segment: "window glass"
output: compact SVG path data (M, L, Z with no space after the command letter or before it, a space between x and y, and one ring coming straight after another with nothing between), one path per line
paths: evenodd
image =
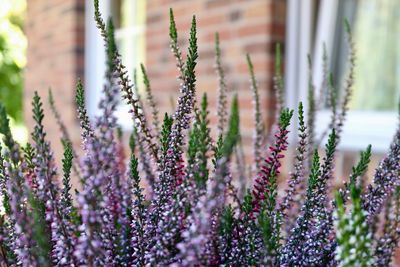
M138 82L140 85L142 78L140 71L140 63L145 63L145 25L146 13L145 8L146 0L117 0L115 1L111 1L112 6L111 7L113 21L115 25L115 37L118 48L122 58L122 60L131 79L133 80L133 73L136 68L137 70L138 78ZM131 126L130 114L126 111L130 108L122 101L117 110L117 116L119 119L121 124L127 128ZM143 87L139 85L139 89Z
M338 14L333 50L330 56L330 64L338 85L343 85L348 68L348 47L345 30L343 24L344 19L350 20L356 51L356 63L354 80L353 95L350 104L350 110L381 111L396 111L400 92L400 1L396 0L340 0ZM337 86L341 88L344 86Z
M396 0L365 0L358 2L354 25L354 36L356 44L357 58L357 66L355 73L354 97L350 108L360 110L370 110L389 111L396 110L400 89L400 1Z
M144 62L145 58L145 33L144 29L145 25L145 0L117 0L112 2L112 16L116 28L115 35L116 41L125 66L126 66L129 73L132 76L134 69L139 67L140 63Z

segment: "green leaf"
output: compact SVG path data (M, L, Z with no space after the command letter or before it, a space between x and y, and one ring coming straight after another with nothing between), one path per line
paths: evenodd
M170 8L169 12L170 18L170 22L169 35L171 39L174 43L177 43L178 35L176 25L172 8Z
M334 154L336 150L337 141L337 137L335 129L333 128L328 138L328 143L326 145L326 157L329 158L333 157Z
M68 207L72 207L72 198L70 193L71 187L71 183L70 179L72 164L73 158L73 154L72 145L68 142L66 142L64 148L64 156L62 160L63 178L63 193L62 191L63 197L64 205Z
M76 101L78 108L85 109L85 94L83 86L81 80L79 79L77 83L76 90Z
M346 32L350 35L351 33L351 27L349 22L347 18L346 17L344 21L344 25Z
M221 235L226 235L228 236L232 234L234 225L234 213L233 208L229 205L226 207L225 207L223 211L221 216L220 227L220 231Z
M277 75L281 76L282 61L281 48L280 44L278 43L277 42L275 49L275 75Z
M318 180L321 174L320 165L320 158L318 154L318 151L319 150L315 149L313 156L312 164L309 177L308 184L308 190L309 194L312 194L312 189L313 191L318 182Z
M201 107L200 111L196 115L196 120L190 133L189 139L188 152L188 162L191 167L197 164L197 167L194 176L196 182L200 187L205 188L208 177L209 172L207 167L208 159L208 151L211 144L210 131L208 124L209 124L208 118L208 103L207 96L208 95L204 94L201 103Z
M47 224L45 221L45 207L44 203L39 200L32 194L30 194L28 200L31 208L29 213L29 217L33 220L30 221L33 223L32 228L32 236L36 243L35 247L31 248L33 253L37 259L40 266L51 266L50 254L51 248L50 243L51 245L49 234L49 229L47 229Z
M6 214L10 214L11 213L11 209L9 201L9 196L7 190L8 177L5 172L4 164L5 160L2 154L2 150L1 141L0 143L0 185L2 185L0 194L2 197L0 200L2 200L2 206L3 206L6 213ZM1 220L1 215L0 218Z
M336 226L336 239L337 243L336 254L336 259L338 260L339 266L347 267L356 266L361 266L365 267L369 266L373 266L373 259L371 254L372 248L372 236L366 220L366 212L362 209L361 200L361 189L352 183L350 186L350 194L352 205L350 212L346 214L344 205L344 201L340 193L336 193L336 201L337 205L335 222Z
M368 168L369 162L370 164L371 150L371 145L369 145L366 150L360 153L360 159L358 163L355 167L352 168L352 173L350 177L350 183L355 185L357 181L356 179L364 174Z
M134 154L136 146L136 141L134 132L133 131L130 135L129 140L129 147L130 149L132 154Z
M231 155L234 147L239 140L239 127L240 123L239 110L238 99L237 95L235 95L232 101L231 112L228 125L228 130L225 138L223 143L222 152L223 156L227 158Z
M24 153L24 158L29 168L33 170L33 169L35 166L33 162L33 160L35 156L35 150L30 143L26 143L28 144L24 147L22 149Z
M161 141L160 139L161 146L161 150L164 156L165 155L166 155L168 148L169 145L168 142L172 127L173 122L173 118L166 113L165 113L163 122L162 126L161 135Z
M41 101L41 99L38 94L37 91L35 91L32 103L33 108L32 109L33 118L38 125L41 125L44 117L43 105Z
M4 142L9 149L11 149L10 145L13 145L11 144L12 138L12 136L9 124L9 121L6 110L3 104L1 102L0 104L0 133L4 135Z
M107 63L107 69L108 67L107 73L108 71L110 76L112 73L115 68L115 58L117 51L117 47L115 39L115 30L113 22L111 18L109 18L107 22L107 43L106 47Z
M194 15L192 18L192 23L190 32L189 45L187 58L185 72L184 70L184 75L190 89L193 90L194 84L196 81L195 68L197 64L198 52L197 39L196 18Z
M221 159L223 155L222 151L224 142L223 139L222 134L218 136L218 139L214 149L214 156L212 161L215 168L219 159Z
M294 110L290 110L287 108L283 109L282 109L279 120L279 127L283 129L286 129L290 124L291 119L293 115Z

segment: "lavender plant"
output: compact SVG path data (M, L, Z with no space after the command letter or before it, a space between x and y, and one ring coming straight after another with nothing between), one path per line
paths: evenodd
M0 216L0 266L389 266L399 242L400 196L399 190L400 128L396 132L388 153L377 169L369 186L366 174L371 155L371 146L361 153L359 162L335 194L333 188L335 157L351 94L355 52L350 53L351 66L342 101L332 91L333 84L326 81L333 116L324 153L316 147L315 122L316 103L313 92L315 87L310 76L309 107L300 103L296 112L283 107L283 79L280 73L280 51L278 47L275 88L278 97L277 120L268 134L264 129L254 68L248 55L252 95L254 99L255 124L254 161L255 177L245 177L246 173L233 167L240 151L239 104L237 95L232 98L230 114L228 110L226 77L223 71L219 38L216 34L216 67L219 87L217 136L212 135L209 120L209 107L207 95L196 101L196 69L198 55L195 17L193 17L186 60L178 44L178 37L172 9L170 13L171 49L176 60L179 73L180 93L174 114L165 114L161 124L158 120L159 112L145 68L141 65L148 106L142 101L135 84L131 83L115 44L111 20L105 23L98 10L98 1L94 1L96 22L104 39L107 57L106 81L103 88L103 97L98 105L102 113L93 119L89 118L85 107L84 88L81 82L77 82L76 94L77 116L81 125L82 153L74 148L53 95L49 99L52 111L60 128L64 152L61 170L56 169L52 150L43 125L44 115L42 100L35 93L32 112L35 125L32 134L33 143L21 148L13 139L4 107L0 104L0 192L3 210ZM123 136L114 113L118 100L119 90L130 107L134 124L129 144L129 151L124 151ZM295 113L298 117L298 141L294 155L288 153L289 126ZM282 172L283 158L294 156L293 172L287 175ZM74 181L81 182L73 193ZM349 42L352 47L351 34L348 29Z

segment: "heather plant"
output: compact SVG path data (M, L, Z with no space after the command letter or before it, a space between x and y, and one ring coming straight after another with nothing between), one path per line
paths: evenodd
M139 94L137 80L130 81L115 43L111 19L106 24L98 10L98 1L94 1L96 22L104 41L107 57L103 96L99 104L100 114L90 119L85 106L85 90L81 82L77 81L76 92L77 116L80 122L82 149L74 148L53 95L48 95L51 110L59 126L64 152L61 169L56 168L53 153L43 125L44 115L42 100L36 92L31 105L35 125L32 134L32 142L22 147L13 139L4 106L0 104L0 133L2 137L0 159L0 192L4 211L0 217L0 266L390 266L399 241L400 197L399 181L400 127L396 132L388 152L370 179L366 175L372 152L370 145L360 155L360 159L338 189L334 189L335 159L351 95L355 55L349 27L350 67L343 95L339 96L327 68L328 57L324 56L324 81L320 89L328 98L327 102L332 111L332 120L326 132L328 136L324 150L317 145L325 140L315 134L315 114L320 108L314 94L315 87L310 74L308 106L299 103L297 110L285 109L279 45L277 51L274 89L277 97L276 120L269 130L263 124L258 87L251 58L247 55L254 106L254 158L249 173L241 149L239 100L235 94L230 101L218 33L216 37L216 71L218 76L217 135L212 135L208 99L205 93L198 102L196 94L196 69L198 54L195 17L193 17L188 50L185 58L179 46L177 31L172 10L170 10L170 46L177 63L180 94L174 114L160 114L145 67L141 65L145 97ZM122 132L114 112L119 101L119 91L129 107L134 125L129 140L129 149L124 148ZM294 116L298 117L297 144L288 144L289 128ZM287 174L282 171L283 157L294 157L293 171ZM81 182L73 192L73 180ZM290 145L296 148L292 156Z

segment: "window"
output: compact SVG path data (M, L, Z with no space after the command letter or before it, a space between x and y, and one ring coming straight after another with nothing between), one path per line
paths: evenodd
M144 63L145 59L145 18L146 14L145 10L146 0L100 0L99 6L104 18L112 17L115 27L115 37L119 51L122 57L123 63L126 67L130 77L133 78L134 69L138 69L140 63ZM97 105L100 99L104 81L101 77L104 77L105 67L105 55L103 42L94 22L93 17L94 12L93 5L91 0L86 0L86 20L85 24L86 28L85 49L85 83L87 95L87 101L88 111L91 116L98 114L98 109ZM116 114L119 122L124 129L129 130L132 126L131 115L127 112L129 108L122 100L117 109Z
M318 87L322 82L322 65L323 43L325 43L329 59L329 64L339 88L342 87L348 69L347 60L348 46L346 42L343 20L347 18L350 22L356 47L356 54L355 83L353 87L353 94L340 148L348 150L355 150L364 149L367 144L372 144L374 151L385 151L388 147L397 124L397 103L400 92L400 53L398 46L400 31L400 18L397 13L400 8L400 1L394 0L340 0L336 1L326 0L309 0L303 1L289 0L286 63L288 95L292 95L288 102L289 106L294 107L298 101L306 102L307 96L307 54L312 55L314 84ZM326 128L330 119L330 112L324 108L317 116L317 125L316 129L319 136Z

